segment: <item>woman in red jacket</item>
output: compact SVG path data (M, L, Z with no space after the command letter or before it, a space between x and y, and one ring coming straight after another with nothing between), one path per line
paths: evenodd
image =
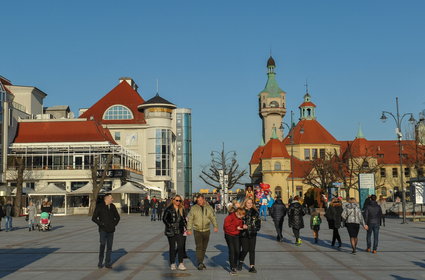
M230 214L225 218L223 227L225 234L225 239L227 243L229 250L230 274L235 275L237 274L236 270L238 263L239 259L240 247L239 235L241 230L247 229L247 226L243 224L242 218L245 216L246 211L239 207L236 211Z

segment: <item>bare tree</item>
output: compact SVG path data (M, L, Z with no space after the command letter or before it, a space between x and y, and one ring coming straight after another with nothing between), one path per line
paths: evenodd
M241 170L240 171L239 164L236 159L236 152L233 151L227 152L224 151L224 143L221 152L213 151L211 153L212 158L210 164L204 167L199 176L206 184L213 187L217 189L221 189L220 179L222 174L227 175L228 183L228 189L232 189L236 185L242 185L241 178L247 174L247 169Z
M339 162L337 154L335 150L334 152L328 152L324 158L316 158L310 162L310 167L305 173L304 177L303 182L315 188L318 188L326 191L328 187L332 186L332 183L337 181L338 175L337 171Z
M359 191L359 175L363 173L370 173L377 174L383 164L379 164L378 160L376 156L376 151L367 147L362 155L354 155L353 150L352 141L347 147L343 154L338 158L338 162L336 171L337 175L337 180L343 183L343 185L346 191L346 198L348 199L350 196L350 190L353 189ZM375 189L379 189L381 187L385 185L385 179L380 176L375 176Z
M112 154L108 154L108 155L104 164L103 165L103 171L101 174L100 179L98 175L98 170L102 165L100 158L100 155L94 156L94 160L92 165L91 166L90 170L91 174L91 178L93 186L93 191L90 198L90 204L89 211L88 215L91 216L93 213L96 206L97 198L100 191L103 188L104 182L110 169L112 164L113 156Z

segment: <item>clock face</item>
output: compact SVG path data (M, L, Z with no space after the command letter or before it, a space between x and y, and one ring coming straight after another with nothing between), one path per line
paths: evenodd
M133 132L134 133L129 133L126 138L126 145L132 146L130 145L136 145L137 143L137 133Z

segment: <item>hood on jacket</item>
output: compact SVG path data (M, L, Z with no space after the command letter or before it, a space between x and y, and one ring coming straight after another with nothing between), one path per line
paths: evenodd
M348 209L352 209L359 208L359 205L356 203L348 203L344 206Z
M276 199L275 202L277 204L283 204L283 203L282 199L278 198L280 199Z
M302 206L300 202L295 200L296 201L291 202L291 206L292 205L295 207L302 207Z

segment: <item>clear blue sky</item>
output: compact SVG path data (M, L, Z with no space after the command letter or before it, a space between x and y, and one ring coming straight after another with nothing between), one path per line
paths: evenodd
M130 76L139 84L141 97L148 99L156 92L156 78L160 79L160 94L181 107L193 108L193 149L194 189L204 187L198 177L201 165L209 163L211 149L219 150L223 141L229 150L236 150L241 165L247 168L252 152L260 143L261 126L257 105L257 95L264 87L266 80L266 62L271 48L277 64L277 79L281 88L287 92L287 107L298 115L298 106L302 101L305 80L308 79L313 100L316 104L318 120L339 140L353 139L360 123L367 139L395 139L393 121L382 124L379 120L381 110L395 111L395 97L399 95L402 112L411 112L417 114L425 108L424 78L425 74L425 0L337 1L269 1L79 1L3 1L0 8L2 31L0 73L17 85L33 85L48 93L44 106L70 105L73 111L90 106L115 86L120 76ZM284 121L290 122L288 113Z

